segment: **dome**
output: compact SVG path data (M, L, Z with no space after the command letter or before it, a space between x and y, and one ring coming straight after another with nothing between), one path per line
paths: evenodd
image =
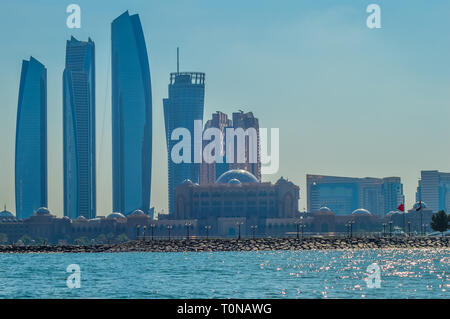
M16 218L13 214L5 209L6 210L1 211L0 214L0 220L15 220Z
M258 183L258 179L252 174L249 172L245 170L239 169L235 169L237 170L230 170L224 173L217 179L216 183L225 184L230 183L231 180L235 179L241 183Z
M131 216L144 216L146 215L142 210L138 209L134 210L130 215Z
M352 215L362 216L364 215L368 215L368 216L372 215L368 210L361 208L359 208L352 212Z
M181 184L191 185L194 184L190 179L185 179Z
M327 208L329 207L324 206L320 208L319 209L318 211L323 213L326 212L331 212L331 209Z
M393 217L391 216L402 214L402 212L398 211L391 211L384 216L386 217Z
M88 221L86 217L82 216L77 217L75 220L78 221L84 221L82 222L87 221Z
M110 214L107 217L107 219L126 219L126 218L123 214L116 212L114 212Z
M36 215L50 215L50 213L49 209L45 207L42 207L38 209L37 210L35 214Z
M427 208L427 206L425 202L417 202L413 205L413 209L416 210L420 209L419 208L419 205L421 205L422 209Z
M229 180L228 184L241 184L241 183L238 179L234 178L230 180Z

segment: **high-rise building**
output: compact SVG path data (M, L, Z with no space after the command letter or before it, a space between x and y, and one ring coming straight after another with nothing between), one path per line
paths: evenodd
M337 215L347 215L359 208L363 208L369 210L372 214L383 216L390 211L396 209L400 204L404 202L403 187L399 177L377 178L357 178L316 175L307 175L307 207L310 212L318 211L322 207L328 207Z
M47 104L47 71L44 65L31 56L29 61L23 60L22 67L18 101L15 150L15 189L16 215L18 219L25 219L30 217L39 207L47 207Z
M251 136L251 134L245 136L245 142L244 159L243 163L239 163L238 156L237 158L238 152L242 152L242 150L238 150L239 143L235 142L234 145L234 158L233 163L230 163L230 169L242 169L248 171L254 175L261 182L261 172L260 149L259 120L253 116L252 112L243 113L245 112L241 111L238 112L234 112L232 115L233 128L235 129L242 128L245 132L249 129L254 129L256 132L256 141L254 140L255 138ZM251 153L256 151L256 155ZM255 141L257 145L254 145Z
M416 194L416 201L422 201L426 204L428 209L430 209L434 212L441 210L448 212L450 212L450 173L443 173L436 170L432 170L428 171L421 171L421 178L418 183L418 186Z
M138 208L148 214L150 206L152 151L152 103L150 71L146 46L141 24L138 14L130 15L127 11L112 22L112 124L113 210L127 215Z
M226 163L225 156L226 153L225 148L225 136L227 128L232 128L232 120L228 118L227 114L218 111L212 115L212 119L208 120L205 124L204 130L212 128L216 128L220 130L222 134L220 144L221 148L220 150L220 154L223 158L222 163L215 163L217 162L210 163L202 162L200 170L200 184L210 184L215 183L218 177L229 170L230 170L230 165ZM204 146L209 142L204 141Z
M64 215L74 219L81 215L89 219L96 217L96 150L95 127L95 46L93 41L89 38L87 42L78 40L73 37L66 42L66 56L65 69L63 75L63 155L64 163L63 167L64 173Z
M177 72L170 74L170 82L168 88L168 98L163 99L165 126L168 160L168 184L169 206L169 213L172 214L174 210L174 193L175 187L187 179L195 183L200 183L200 163L195 163L194 152L195 147L194 136L194 121L199 121L203 123L204 102L205 88L205 74L196 72ZM172 160L171 153L173 146L179 142L171 139L172 133L175 128L183 128L189 130L191 137L191 159L190 163L176 163ZM202 131L202 127L200 127L200 135Z

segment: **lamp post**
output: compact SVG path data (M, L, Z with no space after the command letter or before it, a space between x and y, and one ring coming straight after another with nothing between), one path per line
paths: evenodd
M205 227L206 235L206 239L209 239L209 231L212 227L210 225L206 225Z
M153 242L154 238L154 232L155 224L150 224L151 230L151 239Z
M389 232L389 237L392 238L392 229L393 223L391 220L389 223L389 230L390 234Z
M412 236L411 235L411 223L412 222L408 221L408 237Z
M383 228L383 237L386 237L386 228L387 224L385 223L382 224Z
M238 239L241 239L241 225L243 225L243 222L237 222L236 224L238 227Z
M170 242L171 236L171 229L174 227L172 225L168 225L167 227L168 231L168 239Z
M139 240L140 228L142 226L138 225L136 227L136 240Z
M146 230L148 228L145 226L143 226L143 234L142 239L145 243Z
M192 225L192 224L191 222L187 222L185 223L187 234L186 232L187 236L186 234L186 239L189 240L189 229Z
M352 238L353 234L353 224L356 222L352 220L350 222L349 220L350 234L350 238Z
M259 227L256 225L252 225L251 227L252 231L253 239L255 239L255 235L256 229Z

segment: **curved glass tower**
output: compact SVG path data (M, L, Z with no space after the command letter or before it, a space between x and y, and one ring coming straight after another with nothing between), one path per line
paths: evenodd
M149 213L150 203L151 170L152 158L152 102L150 72L146 46L140 20L138 14L130 15L127 11L112 22L112 124L113 210L127 215L137 208Z
M47 207L47 71L44 65L31 56L29 61L23 60L22 67L18 101L17 121L16 126L15 161L15 187L16 215L18 219L25 219L31 216L39 207Z
M72 38L66 42L66 62L63 77L63 142L64 164L64 215L74 219L81 215L89 219L96 217L96 188L95 107L95 43L90 39L86 42Z

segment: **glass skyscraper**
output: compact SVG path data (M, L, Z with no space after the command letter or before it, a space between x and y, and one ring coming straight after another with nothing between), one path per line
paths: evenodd
M113 210L128 215L136 209L140 209L148 214L150 207L152 148L152 102L150 72L147 51L141 24L138 14L130 15L127 11L112 22L112 124Z
M200 183L200 163L194 163L194 121L199 120L203 123L205 84L205 74L194 72L178 72L170 74L170 83L168 87L168 98L163 99L166 138L168 157L168 177L169 213L172 214L174 210L174 188L188 178L195 183ZM172 148L178 141L171 141L172 131L177 128L184 128L190 131L191 137L191 163L174 163L171 157ZM202 132L202 127L200 127L200 135Z
M16 215L18 219L25 219L31 216L39 207L47 207L47 90L47 71L44 65L31 56L29 61L23 60L22 67L18 101L17 121L16 126L15 161L15 189Z
M89 219L96 217L96 154L95 131L95 44L90 38L87 42L72 38L66 42L66 56L65 69L63 75L63 131L64 183L64 215L74 219L81 215Z
M363 178L339 177L333 176L311 175L307 174L307 208L309 212L314 212L325 206L331 209L337 215L348 215L355 210L361 208L366 209L375 215L383 216L390 211L395 210L400 204L404 202L403 187L400 177L374 178L367 177Z
M440 172L436 170L431 171L422 171L421 176L417 190L416 197L417 201L422 201L428 206L426 207L430 209L434 212L438 212L439 210L443 210L448 214L450 211L450 173L446 173Z

